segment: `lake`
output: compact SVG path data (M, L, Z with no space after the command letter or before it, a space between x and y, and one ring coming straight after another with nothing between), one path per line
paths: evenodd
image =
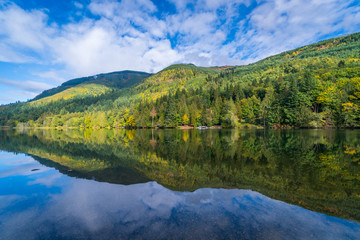
M146 130L88 130L44 130L24 129L20 130L0 130L0 239L218 239L360 239L360 130L176 130L172 129Z

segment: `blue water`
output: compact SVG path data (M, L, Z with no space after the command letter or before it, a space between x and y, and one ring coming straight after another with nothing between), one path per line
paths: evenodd
M44 166L29 156L22 154L15 154L1 151L0 156L0 239L141 239L335 239L360 239L360 224L311 211L302 208L269 198L257 192L245 190L211 189L207 188L199 189L194 192L178 192L169 190L154 182L130 185L112 184L70 177L62 174L55 169Z

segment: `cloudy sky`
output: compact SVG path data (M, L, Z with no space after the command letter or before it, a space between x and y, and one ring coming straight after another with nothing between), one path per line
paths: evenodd
M156 72L173 63L193 63L200 66L229 65L237 65L246 64L280 52L328 38L360 31L360 0L201 0L197 1L183 0L80 0L76 1L20 0L0 0L0 104L30 99L44 90L58 85L71 78L93 75L106 72L125 70L136 70L150 72Z

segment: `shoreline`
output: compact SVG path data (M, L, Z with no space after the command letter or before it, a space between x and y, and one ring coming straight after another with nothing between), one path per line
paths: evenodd
M124 129L129 129L127 130L136 129L167 129L188 130L192 130L196 129L199 130L222 129L256 129L261 130L259 129L268 130L308 130L312 129L333 130L353 130L360 129L360 127L287 127L266 127L254 125L249 126L233 127L212 126L208 127L209 126L200 126L196 127L192 126L165 127L119 127L115 128L111 127L111 128L107 127L103 128L97 127L88 128L80 127L16 127L4 126L0 126L0 129L6 130L13 129L31 129L56 130L79 129L87 129L96 130L105 129L109 130Z

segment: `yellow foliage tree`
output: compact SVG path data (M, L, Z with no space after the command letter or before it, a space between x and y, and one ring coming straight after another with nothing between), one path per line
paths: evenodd
M189 119L186 113L185 113L183 117L182 118L182 122L185 126L186 125L189 123Z
M126 123L128 127L135 127L135 120L132 114L128 119Z

